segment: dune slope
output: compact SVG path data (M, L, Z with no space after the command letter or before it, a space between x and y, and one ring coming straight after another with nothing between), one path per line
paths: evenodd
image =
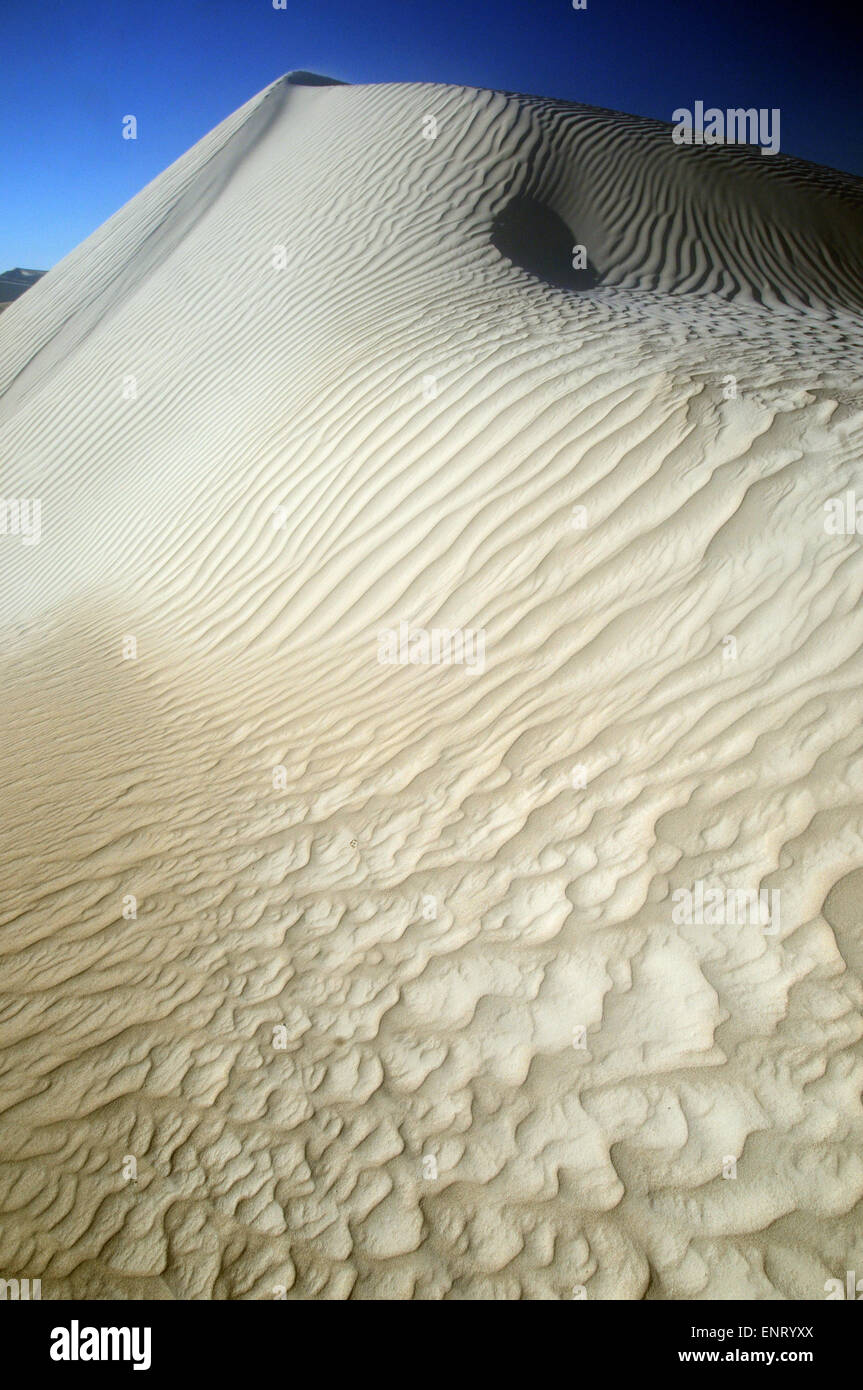
M863 780L861 538L825 527L825 502L863 493L863 204L859 180L741 148L678 148L660 123L540 98L434 85L347 86L299 73L280 80L216 128L6 311L0 322L0 450L3 499L39 500L39 531L0 534L0 662L6 714L0 752L0 1276L41 1277L47 1298L820 1298L826 1280L863 1267L860 1012ZM767 894L771 919L681 920L675 904L699 891ZM462 663L399 662L435 630L471 634Z

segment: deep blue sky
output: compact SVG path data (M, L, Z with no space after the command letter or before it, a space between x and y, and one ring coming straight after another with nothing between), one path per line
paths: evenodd
M307 68L353 82L427 80L549 95L670 120L673 109L701 99L709 106L781 107L782 152L863 175L860 33L832 2L765 0L589 0L586 11L573 11L571 0L288 0L288 10L277 12L267 0L0 0L3 43L0 134L3 173L0 200L0 271L15 265L48 269L224 117L288 69ZM138 141L121 139L121 120L129 112L138 118Z

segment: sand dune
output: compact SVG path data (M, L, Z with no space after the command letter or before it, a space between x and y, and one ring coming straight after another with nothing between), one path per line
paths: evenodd
M0 1276L42 1277L43 1297L246 1298L822 1298L825 1281L862 1267L860 882L863 865L862 540L825 525L825 502L863 495L861 182L758 150L674 146L668 125L558 101L436 85L341 86L300 74L282 79L228 118L8 309L0 321L0 452L8 527L0 539L3 704L0 840ZM712 892L763 895L771 918L679 911Z

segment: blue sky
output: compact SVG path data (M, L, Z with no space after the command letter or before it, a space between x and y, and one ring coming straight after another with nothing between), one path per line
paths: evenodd
M587 10L574 11L571 0L292 0L279 12L265 0L1 0L4 57L0 123L3 181L0 223L0 270L16 265L48 269L223 118L286 70L304 67L352 82L438 81L555 96L669 120L674 107L694 105L780 107L783 152L863 175L859 34L836 6L788 0L587 0ZM121 139L122 117L131 113L138 119L138 140Z

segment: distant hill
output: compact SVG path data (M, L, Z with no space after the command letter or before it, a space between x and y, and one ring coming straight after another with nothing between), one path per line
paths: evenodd
M0 275L0 312L23 293L27 289L47 272L41 270L16 267Z

